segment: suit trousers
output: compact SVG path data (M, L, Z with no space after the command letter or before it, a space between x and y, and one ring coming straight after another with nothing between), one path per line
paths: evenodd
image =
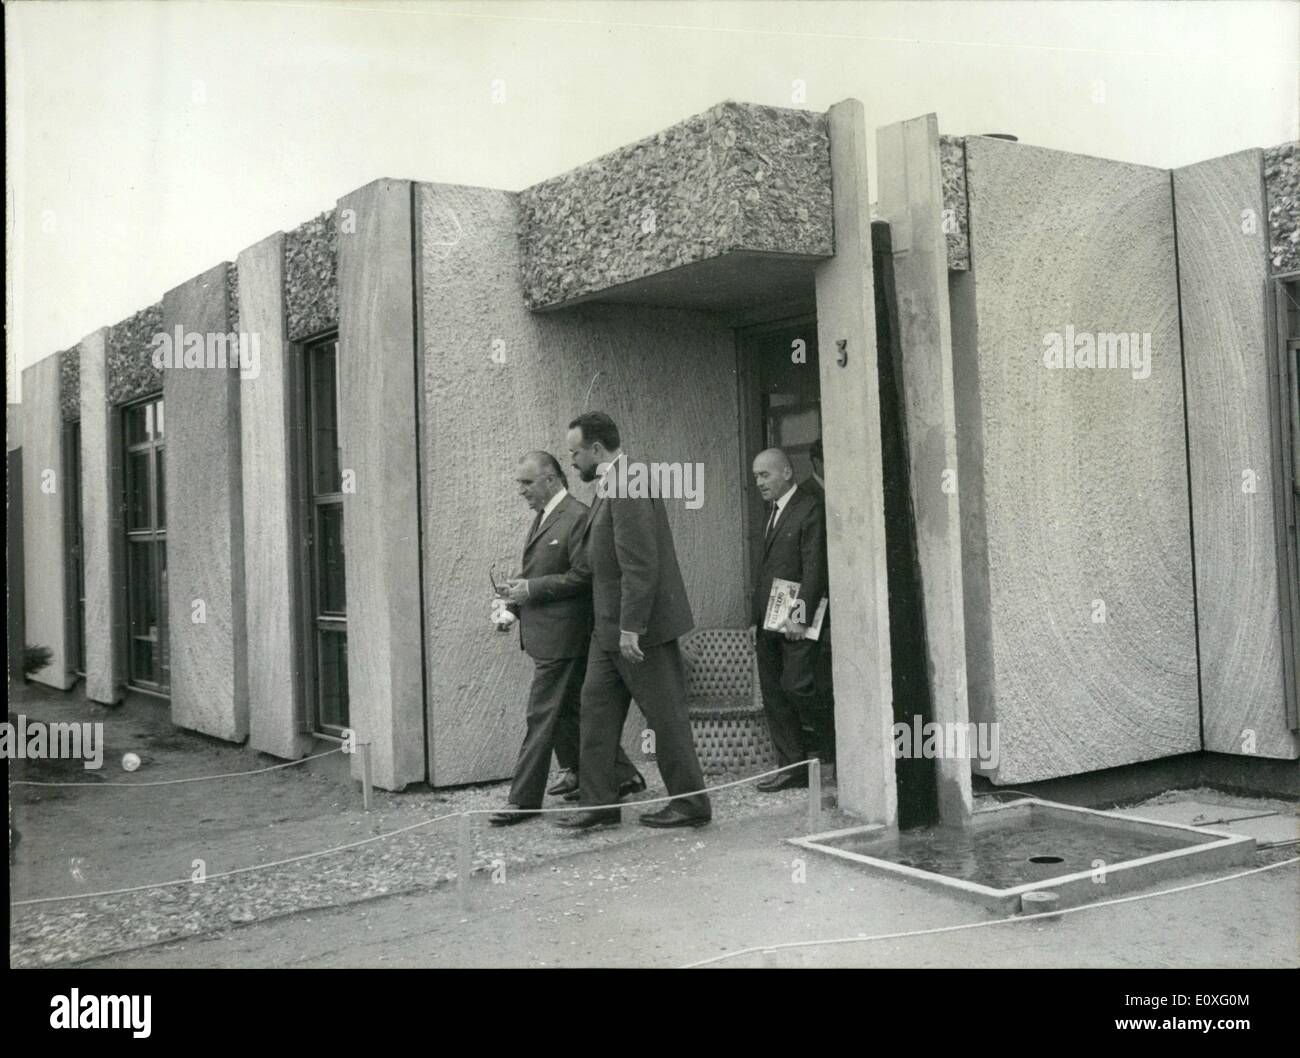
M553 749L561 767L581 771L579 742L580 720L579 713L580 697L587 666L586 657L545 660L534 659L535 666L526 713L526 731L518 756L508 802L522 808L540 808L544 799ZM619 784L635 778L637 771L620 747L616 751L615 782Z
M761 631L757 634L756 649L761 693L769 730L776 752L779 766L783 767L808 758L810 753L834 757L833 715L830 710L829 650L824 651L818 641L809 639L789 641L780 633Z
M603 651L593 637L581 697L581 804L585 807L611 806L617 803L616 759L630 701L634 698L655 733L655 758L669 794L679 808L696 816L711 817L711 806L707 794L684 795L704 789L705 781L697 757L686 703L687 683L685 663L677 640L642 648L644 661L633 664L618 651Z

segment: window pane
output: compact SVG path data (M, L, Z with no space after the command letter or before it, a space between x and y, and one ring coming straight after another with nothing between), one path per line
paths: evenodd
M159 682L164 688L169 687L170 660L169 637L167 625L168 601L168 575L166 545L160 541L154 544L154 559L158 567L158 631L157 654L160 666Z
M156 482L156 527L161 528L166 525L165 514L165 479L164 468L165 464L163 448L159 446L156 450L155 468Z
M162 440L164 431L164 424L163 401L159 400L156 404L156 409L154 425L154 436L160 441Z
M337 361L335 353L336 343L330 343L312 351L311 376L312 463L314 471L313 487L317 495L339 492L341 487L338 442L336 371Z
M320 612L328 614L342 614L346 612L346 596L343 527L343 509L341 503L318 506L317 515L317 552Z
M128 409L125 413L126 419L126 433L128 446L143 443L149 440L148 428L146 422L146 406L137 406Z
M149 450L128 453L126 470L127 504L126 516L128 529L141 529L150 527L150 518L148 497L149 469Z
M131 675L133 679L153 683L158 683L156 650L157 634L157 603L152 556L154 544L147 542L129 542L127 550L128 572L129 624L131 642Z
M321 726L348 726L348 702L346 632L320 629L318 637L320 713Z

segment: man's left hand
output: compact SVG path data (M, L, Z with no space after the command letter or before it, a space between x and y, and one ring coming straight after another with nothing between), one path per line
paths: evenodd
M787 620L784 632L785 638L789 641L795 641L804 640L807 635L807 626L791 620Z
M507 589L506 598L513 604L519 604L525 602L529 597L528 581L525 579L513 579L507 581Z
M644 662L644 655L639 646L639 633L624 631L620 632L620 651L623 657L630 662L636 664Z

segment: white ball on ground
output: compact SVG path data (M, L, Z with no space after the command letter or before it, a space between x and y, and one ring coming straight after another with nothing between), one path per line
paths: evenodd
M132 752L127 752L122 759L122 765L123 769L129 772L133 772L139 768L141 763L140 757L136 754Z

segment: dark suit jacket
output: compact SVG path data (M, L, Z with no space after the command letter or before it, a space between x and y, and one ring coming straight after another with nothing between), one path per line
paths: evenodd
M591 509L587 532L588 547L586 557L591 572L595 621L594 634L601 650L618 651L621 631L637 632L640 646L653 646L673 641L690 630L694 625L663 502L661 498L597 497Z
M805 601L806 623L810 623L822 598L828 594L828 574L824 507L821 499L801 483L787 502L774 531L766 540L759 566L752 607L755 623L761 630L774 577L800 582L799 598Z
M586 505L569 493L526 541L521 576L528 580L529 599L511 609L519 618L521 647L533 658L543 660L587 656L592 626L592 607L590 577L584 568L575 569L575 559L581 559L588 512Z

